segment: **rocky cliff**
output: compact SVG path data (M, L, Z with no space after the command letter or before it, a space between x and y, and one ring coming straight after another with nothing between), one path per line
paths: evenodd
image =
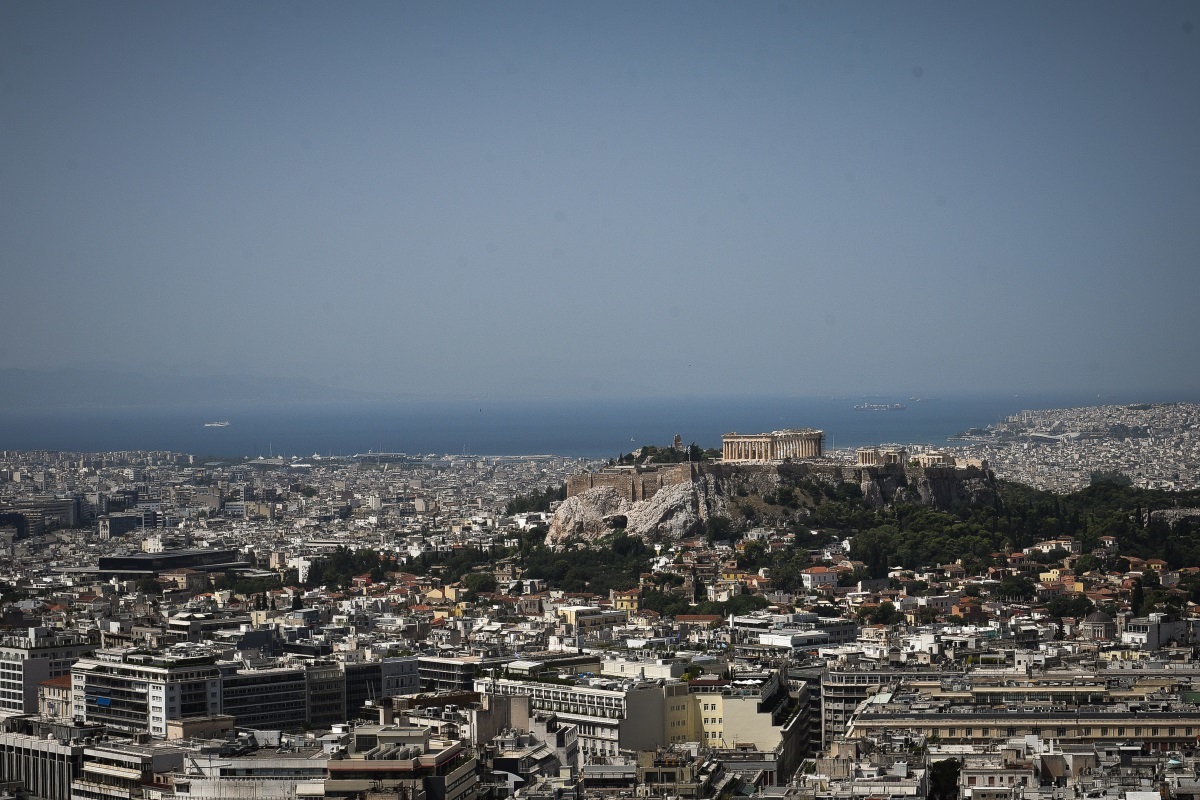
M726 516L746 524L775 525L784 523L788 517L806 516L822 486L833 487L847 483L858 484L866 501L878 508L895 502L909 502L947 509L963 504L994 503L999 496L994 477L988 470L904 467L862 467L830 463L802 462L764 465L730 464L695 464L689 480L663 486L646 499L633 500L613 486L582 487L596 482L576 484L582 489L560 504L551 523L546 543L559 546L570 540L589 542L618 529L647 540L672 541L703 533L709 517ZM784 489L791 503L778 502Z

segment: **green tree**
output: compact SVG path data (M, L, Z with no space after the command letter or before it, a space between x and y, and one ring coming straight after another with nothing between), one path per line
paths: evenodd
M930 624L936 622L939 616L936 608L927 605L919 608L917 612L916 618L917 624Z
M473 572L463 576L462 582L465 589L474 594L482 593L494 593L497 589L497 582L495 578L491 573L483 572Z
M1035 591L1034 586L1030 580L1021 576L1009 576L1002 580L997 590L999 597L1007 599L1026 599L1032 597Z
M549 512L552 503L566 499L566 484L556 487L547 487L542 491L536 490L526 495L518 495L508 502L505 509L505 513L510 516L521 513L542 512Z
M903 615L890 601L884 601L869 612L868 618L871 624L875 624L890 625L899 623L904 619Z
M1118 487L1128 487L1132 485L1132 479L1127 475L1117 470L1109 471L1095 471L1090 474L1090 484L1094 486L1106 484Z
M738 559L738 564L740 568L748 570L756 570L768 565L770 561L767 548L763 543L756 541L751 541L745 545Z
M1092 611L1094 604L1086 596L1062 594L1052 598L1046 605L1048 613L1057 618L1070 617L1080 618L1084 617Z
M1143 616L1146 614L1143 610L1146 606L1146 594L1143 585L1142 579L1135 579L1130 597L1130 606L1135 616Z
M725 541L731 538L732 532L732 522L729 517L718 515L714 515L707 518L705 529L707 539L709 543L720 541Z
M961 768L961 762L956 759L951 758L931 762L929 766L929 800L956 800L959 796L959 789L958 785Z

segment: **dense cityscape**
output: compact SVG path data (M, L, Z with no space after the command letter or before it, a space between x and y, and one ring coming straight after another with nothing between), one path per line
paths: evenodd
M4 0L0 5L0 556L0 800L1200 800L1200 235L1200 22L1195 2L819 2L479 2Z
M966 432L962 438L973 441L960 452L987 460L999 476L1037 487L1060 492L1074 491L1087 486L1094 472L1122 473L1137 487L1170 489L1194 489L1200 487L1200 405L1190 403L1125 406L1107 406L1022 412L993 427Z
M0 777L0 796L54 799L393 798L421 800L772 796L816 800L862 797L1006 799L1191 797L1198 791L1200 725L1200 572L1180 544L1199 515L1194 404L1024 412L993 428L964 432L970 443L953 449L883 446L850 454L822 452L823 432L803 429L726 436L719 451L666 443L602 462L555 457L417 456L378 453L343 458L212 460L172 452L0 453Z

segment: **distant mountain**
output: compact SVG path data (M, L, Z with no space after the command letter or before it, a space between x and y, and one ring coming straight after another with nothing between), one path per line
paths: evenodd
M261 377L244 375L196 376L162 375L79 369L35 370L0 367L0 408L8 409L189 406L194 405L350 402L388 399L389 395L331 388L306 379Z

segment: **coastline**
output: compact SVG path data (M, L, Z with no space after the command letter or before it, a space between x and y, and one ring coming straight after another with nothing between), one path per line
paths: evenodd
M890 443L949 447L964 444L950 439L972 428L998 423L1005 416L1033 408L1075 408L1088 398L1065 396L940 396L937 403L908 403L903 411L865 413L854 408L855 400L840 397L682 398L493 401L476 399L450 401L288 405L213 405L189 408L137 408L0 410L0 449L103 452L157 450L237 457L268 455L340 455L371 451L416 453L514 455L551 453L565 457L611 458L645 444L668 445L676 433L703 447L719 447L721 434L733 431L752 433L792 427L813 427L825 430L827 451ZM228 426L206 427L203 422L230 421ZM1113 398L1110 402L1135 402L1146 398ZM891 403L909 399L898 396L878 398Z

